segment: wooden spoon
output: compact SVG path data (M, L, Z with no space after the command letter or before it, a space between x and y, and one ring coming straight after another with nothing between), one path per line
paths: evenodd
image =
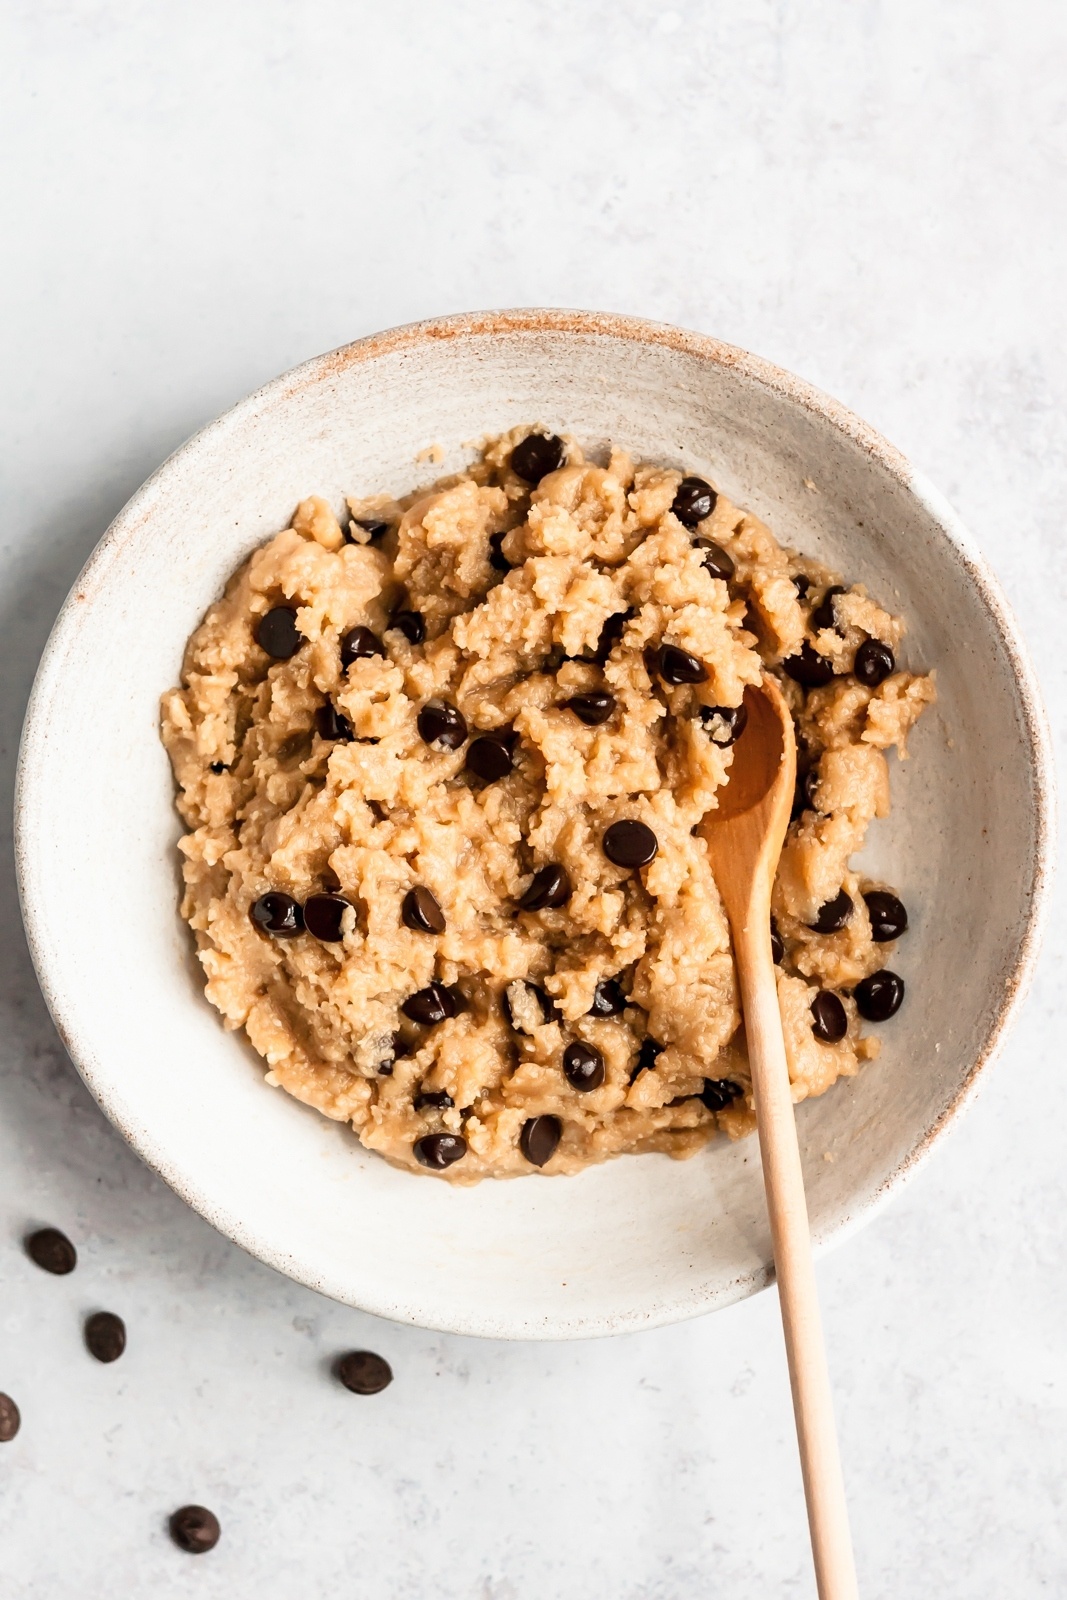
M770 933L771 890L792 808L796 767L795 740L791 715L774 680L766 674L761 688L746 691L747 725L736 745L729 780L719 794L719 808L707 816L701 830L731 928L746 1031L754 1100L819 1600L854 1600L858 1593L821 1326L802 1173L778 999Z

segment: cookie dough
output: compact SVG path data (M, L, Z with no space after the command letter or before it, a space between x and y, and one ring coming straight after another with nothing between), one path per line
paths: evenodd
M934 696L933 680L895 667L904 623L820 564L779 546L769 529L700 479L614 451L594 463L574 440L523 427L488 443L470 470L404 498L350 499L343 526L327 502L313 497L237 573L187 645L180 687L162 696L162 734L177 779L185 889L181 910L194 932L209 1000L266 1062L266 1081L355 1129L363 1144L398 1165L464 1182L538 1172L567 1174L624 1151L690 1156L719 1129L736 1138L754 1126L729 930L697 827L728 777L746 689L768 668L778 676L796 722L801 779L773 900L779 989L794 1100L821 1093L878 1052L860 1017L899 1006L880 974L905 914L886 885L868 882L849 865L871 820L890 808L887 758Z

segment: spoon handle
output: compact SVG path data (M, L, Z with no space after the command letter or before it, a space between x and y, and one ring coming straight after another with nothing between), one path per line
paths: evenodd
M817 1293L802 1172L770 939L769 908L760 907L758 914L749 914L735 936L760 1148L819 1600L857 1600L858 1592Z

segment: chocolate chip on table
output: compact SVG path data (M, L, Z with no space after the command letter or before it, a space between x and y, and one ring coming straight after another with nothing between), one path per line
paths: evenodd
M48 1227L33 1232L24 1241L26 1251L32 1261L43 1270L55 1275L66 1275L73 1271L77 1263L77 1254L73 1243L58 1229Z
M666 1047L650 1036L646 1036L641 1044L635 1064L631 1074L631 1083L642 1070L654 1070L657 1059L663 1052Z
M351 1392L363 1395L370 1395L382 1392L393 1380L393 1373L389 1364L383 1357L368 1351L352 1351L340 1357L335 1366L336 1375L345 1388Z
M355 660L385 655L384 645L369 627L358 625L347 631L340 639L340 659L342 670L347 669Z
M874 942L886 942L897 939L907 930L908 922L906 909L898 897L888 891L872 890L864 893L863 898L867 908L871 926L871 937Z
M0 1393L0 1442L9 1442L14 1439L20 1428L21 1419L18 1406L10 1396L4 1393Z
M589 692L573 696L563 703L565 708L571 710L586 726L598 726L607 721L615 710L616 702L614 695L604 692Z
M392 524L385 520L373 518L361 518L351 517L348 534L349 542L362 543L353 539L350 531L352 527L357 527L369 534L369 542L374 543L379 541L390 531Z
M103 1311L94 1314L87 1319L84 1332L86 1346L95 1359L103 1363L111 1363L122 1355L126 1346L126 1329L123 1320L114 1313Z
M854 989L853 996L860 1015L867 1021L878 1022L887 1020L898 1011L904 998L905 986L902 977L888 969L882 969L863 979Z
M588 1092L599 1088L605 1080L605 1066L603 1056L599 1049L583 1041L572 1041L565 1049L563 1055L563 1071L570 1085L580 1092Z
M425 1026L433 1026L456 1015L458 1007L455 995L448 987L434 980L426 987L414 993L403 1002L400 1008L410 1020Z
M257 899L250 908L251 921L263 932L282 938L293 938L304 931L304 918L300 905L292 896L280 891L269 891Z
M418 712L417 726L420 737L428 744L436 743L449 750L458 749L466 740L468 733L466 719L458 708L446 702L430 702Z
M734 577L736 569L735 562L728 552L718 543L710 539L700 537L693 540L693 548L703 551L703 564L711 577L728 582Z
M621 612L614 613L605 620L601 630L596 648L590 660L592 664L605 665L616 645L620 642L627 624L636 614L635 608L628 608Z
M669 685L694 684L706 681L708 674L706 668L697 656L673 644L661 644L655 658L655 669L660 677Z
M717 493L706 481L696 476L685 476L679 484L670 508L675 517L687 527L692 528L712 514L717 500Z
M811 1004L812 1030L816 1038L827 1043L839 1042L847 1033L847 1017L844 1006L838 996L826 990L817 993Z
M728 748L734 744L744 731L748 720L748 709L742 704L735 707L715 707L701 706L699 715L705 730L712 742L723 748Z
M813 611L811 615L811 625L816 630L832 629L837 627L836 611L834 603L837 596L847 592L843 585L832 585L827 588L819 605Z
M623 819L610 825L603 836L602 847L607 858L618 866L626 868L641 868L649 864L655 857L658 851L658 840L652 829L644 823L634 819Z
M854 907L852 899L843 888L833 899L823 904L818 913L814 922L809 925L813 931L822 934L832 934L843 928L851 917Z
M545 1166L557 1149L562 1133L562 1121L554 1115L542 1115L527 1120L522 1127L519 1143L521 1151L527 1161L540 1168Z
M770 924L770 931L772 954L772 959L775 965L780 964L785 956L784 944L775 919L772 916Z
M519 900L519 910L533 912L545 909L555 909L565 904L572 894L572 887L568 869L557 863L550 863L536 871L530 884Z
M402 903L401 913L404 924L411 930L432 934L441 934L446 928L445 918L437 899L429 889L420 885L409 890Z
M502 549L502 544L506 534L506 530L490 535L488 540L489 548L489 565L494 571L507 572L513 569Z
M418 645L424 643L426 630L424 617L421 613L411 610L402 610L395 613L390 620L389 628L399 630L411 645Z
M303 909L305 926L308 932L322 942L335 943L343 939L343 915L351 907L351 902L339 894L329 893L320 893L311 896L305 901Z
M498 781L511 773L513 764L511 753L504 739L489 733L474 739L467 750L465 767L486 783Z
M824 686L830 682L834 675L833 665L829 658L817 651L809 640L805 639L799 652L785 659L782 663L782 670L795 682L805 688L812 688Z
M413 1098L413 1108L417 1111L428 1109L445 1109L452 1108L455 1103L451 1095L444 1091L422 1091Z
M351 741L354 737L354 731L350 722L331 702L317 708L315 720L318 733L325 741Z
M287 660L297 653L304 641L296 626L296 610L290 607L278 606L265 613L259 620L255 630L256 641L268 655L277 660Z
M206 1553L215 1547L220 1537L221 1530L218 1520L210 1510L198 1505L187 1505L174 1512L169 1520L169 1531L174 1542L184 1551L194 1554Z
M413 1144L413 1151L420 1164L432 1170L443 1170L464 1157L467 1152L466 1140L460 1135L445 1133L434 1133L422 1137Z
M592 1004L587 1014L600 1017L620 1014L626 1008L627 1000L616 978L607 978L599 981L594 992Z
M511 455L511 466L516 475L532 485L538 484L544 476L559 469L565 464L566 450L563 442L558 436L551 434L531 433L516 446Z
M743 1094L743 1087L730 1079L714 1080L706 1078L699 1097L710 1112L719 1112Z
M868 687L877 687L891 675L895 668L895 657L890 647L881 641L873 638L867 638L858 648L854 661L853 672L858 681Z

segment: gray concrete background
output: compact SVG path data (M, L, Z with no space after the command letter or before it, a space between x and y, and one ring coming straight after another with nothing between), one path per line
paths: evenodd
M556 304L623 310L696 327L754 350L814 380L881 428L949 495L994 563L1029 637L1060 740L1067 703L1064 637L1067 12L1046 0L658 3L542 0L148 4L130 0L9 0L0 20L0 129L4 223L0 661L3 789L9 793L23 706L51 620L83 560L125 498L184 436L278 371L358 335L423 315L489 306ZM397 1600L676 1600L813 1595L774 1295L697 1323L611 1342L545 1348L462 1341L374 1321L293 1286L226 1243L142 1168L93 1105L55 1038L25 953L13 887L5 798L0 1000L0 1383L23 1407L22 1434L0 1450L0 1597L172 1596ZM1066 930L1059 910L1036 989L983 1096L934 1162L892 1208L820 1267L864 1597L1022 1600L1065 1593L1065 1074L1055 982ZM373 1401L347 1395L325 1376L332 1353L356 1345L387 1354L397 1381ZM29 1222L56 1222L77 1239L82 1265L63 1281L34 1270L17 1243ZM168 1544L165 1515L187 1499L215 1507L225 1532L215 1553L193 1560ZM127 1318L131 1347L115 1367L97 1366L80 1347L80 1317L103 1305ZM116 904L79 935L105 938Z

